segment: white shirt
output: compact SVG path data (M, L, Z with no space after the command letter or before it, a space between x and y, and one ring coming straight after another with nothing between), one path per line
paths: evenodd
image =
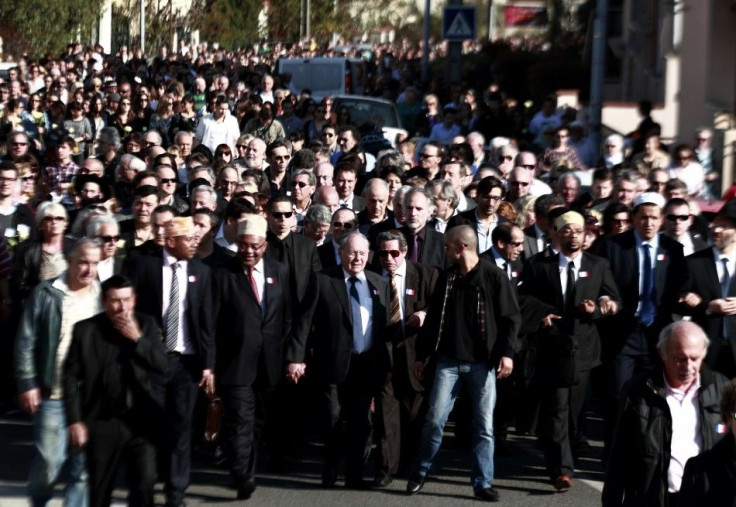
M484 230L485 224L478 219L476 213L476 227L478 239L478 249L479 253L483 253L489 249L493 246L492 239L491 239L493 231L498 224L498 216L494 214L494 219L490 222L487 234Z
M534 178L532 181L530 189L530 194L538 197L544 195L552 194L552 190L550 186L542 181L538 179Z
M694 253L694 247L691 235L687 233L682 236L681 240L673 237L673 238L679 242L683 247L683 253L685 257Z
M222 121L216 121L211 113L204 116L198 125L195 136L199 141L210 149L214 153L219 144L227 144L230 148L232 153L237 153L235 146L236 142L240 135L240 129L236 118L227 112Z
M637 231L635 229L635 238L638 261L639 275L639 298L636 315L640 316L642 305L642 299L644 288L644 262L645 254L643 245L647 244L651 245L650 254L651 259L652 275L656 279L655 269L658 259L665 260L657 253L658 247L659 234L656 234L651 240L644 242Z
M263 257L257 264L253 266L253 278L255 282L262 311L264 312L266 311L265 302L265 288L266 282ZM249 271L246 267L244 271L247 278L249 275Z
M195 350L191 342L186 324L186 313L188 309L187 293L188 287L188 261L184 260L178 260L165 250L163 252L164 260L162 270L162 323L165 330L167 319L167 314L170 303L173 270L171 266L178 261L179 267L177 270L177 279L179 290L179 314L177 336L177 343L173 351L183 354L194 354Z
M670 460L667 472L668 492L679 492L685 465L688 459L699 454L703 447L701 432L701 422L699 417L700 409L698 394L700 386L700 375L687 392L671 387L665 378L665 391L666 401L670 410L672 423L672 436L670 446Z
M351 314L353 318L353 351L356 353L362 353L371 349L372 343L372 316L373 304L371 294L371 290L369 286L364 272L355 275L358 280L355 285L361 303L357 303L350 294L351 283L350 279L353 275L350 274L343 269L344 278L347 294L351 309ZM356 325L359 318L360 326Z
M404 296L406 292L406 262L403 262L401 266L394 272L394 282L396 286L399 302L402 325L405 318L405 307ZM391 283L391 278L388 272L384 269L382 272L384 277L385 277L390 285ZM389 306L391 304L389 300Z
M536 240L538 249L538 252L543 252L547 245L547 238L545 238L545 233L540 229L535 222L534 227L536 236Z
M344 199L339 199L339 204L341 207L345 207L355 211L353 206L354 198L355 197L353 193L350 193L349 197L347 199L343 200Z
M112 277L114 273L114 266L115 260L114 256L107 259L100 261L98 265L98 278L101 283L108 279Z
M490 250L495 262L498 267L504 271L508 279L512 281L511 263L504 258L497 249L493 246Z
M220 226L215 236L214 241L217 244L231 251L236 252L238 251L237 243L229 243L224 234L224 221Z
M559 270L563 301L567 296L566 292L568 277L568 266L571 262L575 268L573 269L575 278L574 282L576 282L580 275L580 267L582 255L579 255L573 259L571 259L561 254L559 256Z

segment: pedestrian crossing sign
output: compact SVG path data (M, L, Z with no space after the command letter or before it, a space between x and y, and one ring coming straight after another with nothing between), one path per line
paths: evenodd
M443 12L443 37L445 40L454 41L471 40L477 38L476 29L476 6L445 6Z

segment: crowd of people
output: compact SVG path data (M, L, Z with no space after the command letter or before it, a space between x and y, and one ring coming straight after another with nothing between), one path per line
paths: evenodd
M394 100L407 133L391 141L392 147L373 153L362 145L363 126L351 124L349 109L333 110L333 97L314 100L309 90L292 90L289 77L272 73L278 54L200 49L198 56L163 50L153 59L72 45L65 57L21 61L0 84L0 231L0 310L6 332L3 343L4 402L13 399L33 417L34 460L28 477L33 505L46 505L63 470L67 505L109 505L119 464L126 464L130 505L152 505L155 481L163 482L167 506L185 504L193 450L204 415L198 400L220 398L223 408L222 444L238 499L249 499L257 488L257 453L278 464L290 455L305 423L284 415L294 403L307 406L324 444L322 486L333 489L342 475L349 489L385 488L401 476L410 495L419 492L430 474L451 414L472 449L471 482L475 498L495 502L494 451L509 446L509 431L538 436L552 489L563 492L573 487L576 460L588 452L586 412L599 410L605 421L603 505L731 505L736 495L733 473L736 439L736 325L736 201L728 200L710 217L697 204L719 195L720 164L709 129L665 147L648 103L641 103L642 121L626 136L612 134L595 147L580 112L559 108L550 96L531 114L495 83L481 91L460 85L422 90L407 54L378 47L365 83L367 92Z

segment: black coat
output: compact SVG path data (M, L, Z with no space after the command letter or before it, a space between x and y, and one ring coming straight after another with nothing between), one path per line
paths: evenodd
M733 507L736 503L736 440L730 431L709 450L705 451L699 455L688 460L685 467L680 490L680 505L684 506Z
M287 361L303 362L306 354L305 337L310 336L310 345L312 349L312 362L306 370L320 382L326 384L339 384L346 378L350 364L350 359L353 346L353 329L351 307L342 267L335 267L316 274L316 297L312 298L305 314L295 325L295 339L290 344L287 354ZM388 307L389 295L387 281L373 272L365 271L366 277L372 297L373 313L372 358L376 365L389 365L387 344L386 327L388 320ZM374 368L375 375L374 382L385 377L385 373Z
M587 371L600 364L601 348L600 339L596 322L602 317L598 303L599 298L606 296L620 305L620 298L608 262L583 252L574 293L575 310L570 314L566 312L559 271L559 255L547 257L535 256L533 261L527 262L523 274L523 281L519 288L521 293L537 301L540 306L546 306L551 312L564 318L554 321L553 327L540 329L537 338L540 352L544 350L544 343L553 341L553 335L564 334L563 328L569 323L572 330L572 336L577 346L574 359L578 371ZM583 314L576 308L583 300L592 300L596 302L596 308L593 314ZM550 356L542 353L542 361L546 361Z
M210 268L197 259L190 259L187 264L187 299L188 307L186 323L188 327L188 332L197 356L198 366L202 369L213 369L215 364L215 349L213 333L213 321L212 284ZM159 256L143 255L133 257L127 265L127 273L133 282L136 289L137 299L137 310L151 316L159 326L163 328L163 252Z
M265 314L256 299L240 259L234 258L214 271L214 299L216 330L217 357L215 370L218 382L225 385L252 386L259 372L259 364L262 356L267 378L261 380L275 386L282 376L283 369L284 351L291 339L292 315L291 285L287 266L271 259L264 259L265 284L261 299L265 298Z
M431 268L443 269L445 265L444 235L434 229L425 226L425 234L424 243L422 247L421 252L417 261L418 263ZM406 226L398 230L405 236L409 245L411 245L411 241L412 233Z
M160 330L153 319L148 315L136 313L135 317L142 331L140 339L135 343L122 336L113 326L107 314L103 312L91 318L78 322L74 327L72 340L67 358L64 364L64 389L66 405L67 424L104 419L119 415L120 406L116 406L120 399L121 390L126 389L133 395L129 414L140 423L156 420L158 407L153 398L150 374L165 374L168 365ZM132 375L126 376L123 371L131 367Z
M728 336L736 337L736 316L724 316L720 314L706 314L707 305L713 300L722 298L721 287L715 264L716 260L712 249L708 248L694 253L686 258L688 269L688 282L685 292L694 292L702 298L701 304L694 308L681 307L681 313L692 316L693 322L702 327L711 340L706 360L712 369L722 347L721 340L723 333L723 321L726 320ZM728 297L736 297L736 276L732 274ZM729 348L736 359L736 344L733 340L729 340Z
M322 269L327 269L338 265L337 259L335 255L335 250L331 238L328 242L327 238L324 243L317 247L317 253Z
M313 297L314 285L314 274L322 269L316 250L316 243L310 238L291 232L284 240L280 240L269 231L267 235L268 246L264 257L287 264L289 270L291 287L294 298L294 307L295 315L301 312L306 300Z
M624 233L607 237L602 245L601 256L608 260L622 303L618 314L612 318L607 329L614 331L609 337L608 341L611 346L610 353L617 354L626 339L637 326L636 313L639 300L639 266L634 229ZM661 329L672 321L672 313L676 311L678 300L687 284L687 266L684 259L682 245L661 233L659 239L659 248L655 254L656 266L654 275L656 316L651 328L651 334L656 335Z

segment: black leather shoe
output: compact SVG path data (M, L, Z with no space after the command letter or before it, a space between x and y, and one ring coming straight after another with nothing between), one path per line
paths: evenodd
M419 492L423 488L426 476L423 477L416 473L413 473L407 483L406 491L409 495L413 495Z
M498 502L500 498L498 491L493 488L489 487L488 488L476 489L474 492L475 497L481 500L485 501L494 502Z
M256 481L252 477L245 480L238 488L237 495L237 499L242 500L246 500L250 498L256 489Z
M374 482L374 487L379 488L384 488L389 486L393 481L393 475L386 473L380 473L376 478Z
M346 480L345 485L346 489L357 490L369 490L373 489L373 483L370 481L362 479L358 479L354 480Z

